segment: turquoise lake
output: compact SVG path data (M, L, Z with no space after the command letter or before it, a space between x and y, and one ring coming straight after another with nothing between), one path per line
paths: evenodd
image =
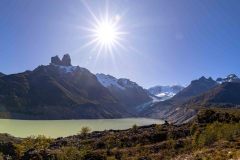
M48 137L52 137L52 138L68 136L76 134L80 131L83 126L87 126L91 128L92 131L100 131L112 129L126 129L131 128L135 123L138 127L139 126L154 124L161 124L164 122L161 120L156 119L140 118L126 118L122 119L94 119L88 120L90 119L82 120L22 120L4 119L0 119L0 133L8 133L14 136L19 137L26 137L31 136L44 135Z

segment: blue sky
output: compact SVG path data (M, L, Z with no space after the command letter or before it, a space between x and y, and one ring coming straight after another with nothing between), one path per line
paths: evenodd
M48 64L51 56L57 55L61 56L66 53L71 54L73 64L88 68L92 73L103 73L110 74L117 77L126 77L136 82L145 87L149 87L155 85L179 84L186 85L192 80L198 78L203 75L215 78L232 73L240 74L240 0L165 0L120 0L107 1L95 0L88 1L74 0L10 0L0 0L0 72L8 74L31 70L41 64ZM81 28L91 28L94 21L87 7L98 17L105 14L106 4L108 4L109 16L113 17L120 14L119 28L127 34L122 37L123 39L121 43L124 47L112 46L114 50L111 54L103 51L97 57L97 50L93 50L94 44L86 47L82 47L92 39L88 37L89 32Z

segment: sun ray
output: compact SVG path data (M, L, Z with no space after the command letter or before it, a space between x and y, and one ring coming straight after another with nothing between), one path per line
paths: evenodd
M94 13L90 8L86 2L87 1L83 0L82 1L84 5L87 9L97 24L98 22L99 24L99 21L97 17Z
M123 30L124 26L121 24L123 21L123 16L126 13L122 14L123 13L117 14L118 13L112 14L109 9L109 4L108 0L106 0L106 2L102 13L98 14L90 7L92 6L88 4L86 0L82 0L83 3L86 9L89 13L91 17L87 19L88 25L86 26L76 26L83 31L87 35L83 37L86 38L87 42L80 48L82 49L88 47L90 48L91 56L93 56L94 66L101 60L106 60L108 59L116 65L116 58L119 56L124 56L123 53L121 55L120 53L123 48L124 52L127 50L124 44L124 41L126 44L126 37L129 33ZM89 55L90 57L90 52Z

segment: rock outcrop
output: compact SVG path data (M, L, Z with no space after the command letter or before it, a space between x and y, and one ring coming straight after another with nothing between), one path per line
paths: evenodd
M62 64L62 62L58 56L53 56L55 57L51 57L51 64L60 65Z
M60 58L57 56L51 57L51 64L65 66L72 66L71 63L71 59L69 54L65 54L62 59L61 61Z
M71 59L69 54L65 54L62 59L62 65L65 66L71 66Z

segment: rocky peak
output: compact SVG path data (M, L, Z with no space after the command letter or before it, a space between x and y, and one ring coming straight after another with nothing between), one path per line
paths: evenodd
M57 56L51 57L51 64L65 66L72 66L71 63L71 59L69 54L65 54L62 59L61 61L60 58Z
M65 66L71 66L71 59L69 54L65 54L62 59L62 65Z
M60 59L57 55L53 57L51 57L51 63L57 65L61 65L61 63L62 63Z
M233 74L228 75L227 77L223 78L218 78L216 81L221 84L221 83L230 82L240 82L240 80L237 75Z
M191 84L200 83L216 83L216 81L214 81L211 77L207 78L203 76L197 80L192 81Z

